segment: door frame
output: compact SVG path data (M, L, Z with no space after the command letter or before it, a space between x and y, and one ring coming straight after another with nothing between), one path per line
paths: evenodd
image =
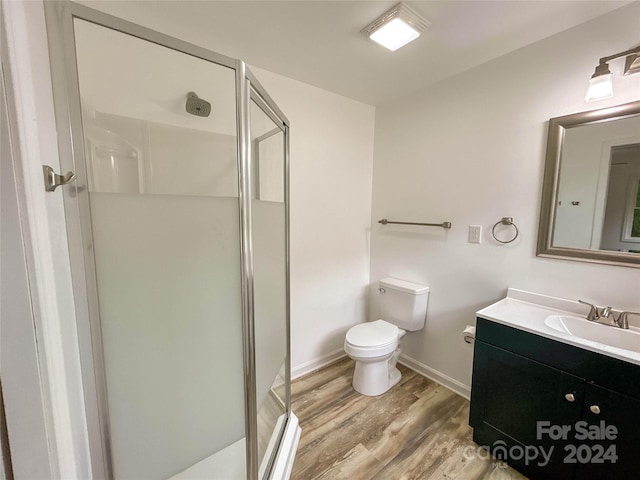
M30 301L32 323L20 326L27 331L24 336L12 339L13 346L24 356L20 365L9 361L2 362L3 379L18 374L23 377L23 386L30 385L31 393L12 387L10 383L2 381L14 474L24 466L31 472L46 472L45 478L91 478L82 385L79 373L79 357L63 205L60 193L53 195L43 191L42 163L59 170L58 149L51 91L51 80L43 2L18 2L0 0L0 48L5 82L13 164L11 173L14 179L23 255L27 278L27 288ZM11 423L26 419L30 422L29 428L12 433ZM28 441L20 442L18 437L23 433L29 436ZM3 326L16 319L2 317ZM4 358L11 353L3 349Z

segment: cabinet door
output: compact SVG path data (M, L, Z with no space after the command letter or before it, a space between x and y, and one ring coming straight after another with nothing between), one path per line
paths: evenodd
M587 384L581 425L576 425L576 433L578 437L574 442L577 479L599 480L604 478L621 479L640 478L640 400L635 399L593 384ZM583 439L585 430L590 434L587 439Z
M552 435L549 429L539 430L544 427L559 429L572 427L580 418L585 383L582 379L505 350L477 341L475 345L473 379L471 401L470 423L474 428L474 440L481 445L493 446L492 453L499 457L500 450L496 442L506 442L507 462L515 468L535 478L565 479L573 477L575 465L564 463L564 449L568 435ZM552 451L551 460L547 463L540 457L530 460L516 458L519 453L518 448L537 449L538 453Z

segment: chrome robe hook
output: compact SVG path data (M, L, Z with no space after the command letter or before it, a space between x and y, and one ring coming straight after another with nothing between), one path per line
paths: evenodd
M43 165L43 170L45 189L48 192L53 192L57 187L69 184L76 179L76 175L72 172L68 172L64 175L60 175L56 173L51 167L47 165Z

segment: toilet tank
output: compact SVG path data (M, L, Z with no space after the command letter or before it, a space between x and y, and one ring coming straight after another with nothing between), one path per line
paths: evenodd
M429 293L429 287L427 286L403 280L392 278L385 278L378 281L378 298L379 318L395 325L402 329L409 331L415 331L424 328L426 316Z

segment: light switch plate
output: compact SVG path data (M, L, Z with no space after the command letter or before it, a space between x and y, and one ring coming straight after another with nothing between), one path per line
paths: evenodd
M468 237L468 242L471 243L481 244L482 226L480 225L471 225L469 226Z

